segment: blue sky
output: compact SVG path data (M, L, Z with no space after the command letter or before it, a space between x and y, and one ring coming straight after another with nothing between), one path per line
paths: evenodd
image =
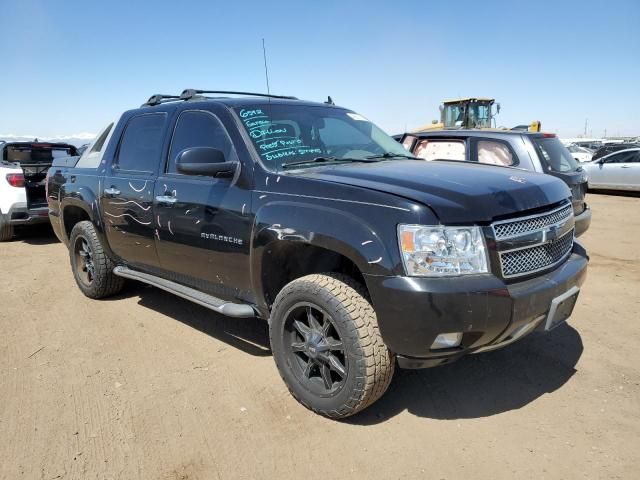
M640 0L580 1L439 1L256 1L146 2L112 0L105 2L61 0L0 0L0 134L33 134L42 137L97 131L124 110L139 105L152 93L176 93L187 87L265 91L261 38L266 40L272 92L320 101L331 95L336 103L358 111L392 134L427 123L438 116L438 105L443 99L461 96L493 96L503 105L497 124L510 126L540 119L545 130L571 137L581 133L588 118L588 134L640 135Z

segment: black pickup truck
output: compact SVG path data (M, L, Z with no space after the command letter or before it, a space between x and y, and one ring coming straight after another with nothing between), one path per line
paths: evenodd
M563 182L551 176L489 165L416 160L399 144L359 114L337 106L297 100L293 97L187 90L180 96L153 96L144 106L127 112L103 132L75 166L54 163L48 182L49 215L57 235L69 248L71 266L79 287L89 298L102 298L120 291L126 278L145 282L232 317L259 317L269 322L272 352L281 376L294 397L313 411L334 418L349 416L374 403L387 389L395 368L421 368L447 363L467 354L497 349L538 330L547 331L569 318L586 274L588 256L575 237L570 191Z

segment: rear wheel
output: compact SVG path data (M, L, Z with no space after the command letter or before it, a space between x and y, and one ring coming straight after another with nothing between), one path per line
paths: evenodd
M77 285L86 297L96 299L103 298L118 293L124 285L124 279L113 274L113 270L116 265L108 256L102 246L92 223L88 221L82 221L75 225L71 233L69 249L71 265Z
M13 226L9 223L8 218L6 215L0 213L0 242L12 240L13 236Z
M270 336L273 355L282 378L294 397L305 406L319 414L333 418L343 418L354 414L369 406L382 396L390 384L394 371L395 359L384 344L378 329L376 316L363 287L347 276L332 274L314 274L295 280L284 287L275 300L270 323Z

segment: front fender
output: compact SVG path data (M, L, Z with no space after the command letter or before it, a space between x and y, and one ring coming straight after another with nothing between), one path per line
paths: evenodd
M396 263L388 251L383 241L372 226L361 218L348 212L325 206L304 205L288 201L278 201L264 205L256 213L251 243L251 274L254 291L263 292L262 277L263 257L270 251L269 247L280 241L297 242L319 247L338 253L353 262L363 274L378 275L391 275Z

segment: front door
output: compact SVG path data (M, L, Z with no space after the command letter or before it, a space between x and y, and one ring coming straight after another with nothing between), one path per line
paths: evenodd
M164 171L156 181L154 206L158 232L156 241L161 267L174 280L226 300L246 300L250 294L249 257L250 235L252 225L249 188L251 176L250 170L243 164L234 178L219 178L178 174L175 159L182 150L193 147L212 147L222 151L227 161L237 160L238 156L228 133L219 118L213 111L195 110L184 110L178 117Z
M111 249L120 259L133 266L141 268L158 266L158 258L154 239L155 235L153 213L154 188L163 144L166 114L162 113L154 113L132 117L124 128L119 147L102 183L101 206L104 217L106 235Z
M590 177L590 182L594 185L600 186L604 188L619 188L628 184L628 177L630 173L630 166L632 161L638 152L636 151L621 151L603 158L599 162L597 168L593 168L589 173Z

